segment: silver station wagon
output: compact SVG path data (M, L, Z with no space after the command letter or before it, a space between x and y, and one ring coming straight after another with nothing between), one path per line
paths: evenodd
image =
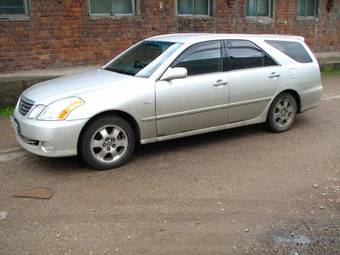
M12 125L15 129L18 143L28 151L42 156L55 157L79 155L91 166L96 169L111 169L119 166L128 161L132 154L137 143L143 144L253 124L265 122L272 132L282 132L288 130L294 122L296 115L314 107L320 103L322 88L318 63L302 37L274 35L193 34L171 34L153 37L137 43L99 69L46 81L31 87L22 93L11 120Z

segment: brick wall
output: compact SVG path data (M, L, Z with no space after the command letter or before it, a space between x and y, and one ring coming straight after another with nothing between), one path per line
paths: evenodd
M256 22L245 17L244 0L214 0L212 17L203 18L181 17L174 15L174 0L137 0L137 15L125 17L97 18L89 17L87 0L31 0L31 14L28 20L0 20L0 72L35 69L40 68L54 68L83 65L103 64L131 44L149 36L166 33L185 32L215 32L238 33L276 33L300 35L305 37L308 44L315 51L329 51L340 50L340 20L336 18L336 12L340 6L340 1L333 1L335 6L327 13L327 0L320 0L319 17L312 20L298 21L296 17L296 0L275 0L274 18L269 22Z

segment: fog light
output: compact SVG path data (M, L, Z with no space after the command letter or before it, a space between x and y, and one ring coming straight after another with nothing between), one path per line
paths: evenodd
M42 142L41 145L42 150L46 152L51 152L53 149L53 147L50 143L46 142Z

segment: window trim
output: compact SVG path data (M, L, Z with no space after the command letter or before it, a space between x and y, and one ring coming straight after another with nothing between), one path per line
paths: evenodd
M24 5L24 12L26 13L20 14L0 14L0 20L4 19L7 20L26 20L30 18L30 0L22 0Z
M94 17L120 17L135 16L136 14L136 0L130 0L132 4L132 12L130 13L114 13L113 10L113 6L112 4L111 11L112 12L104 13L92 13L91 10L91 0L88 0L88 6L89 16ZM114 0L110 0L111 2Z
M208 13L206 14L195 14L194 12L195 4L195 0L191 0L193 3L193 13L191 14L182 14L178 13L178 1L181 1L179 0L173 0L175 1L174 8L175 9L174 12L176 16L183 17L195 17L199 18L200 17L204 18L208 18L212 16L211 13L211 0L207 0L208 2Z
M269 3L269 8L268 15L266 16L259 16L258 17L257 12L255 16L251 16L247 15L247 6L249 2L249 0L246 0L245 9L245 14L246 18L251 19L259 19L257 20L266 19L273 19L275 7L275 1L273 0L267 0ZM256 13L257 11L257 1L259 0L256 0Z
M306 4L304 6L304 13L305 15L298 15L297 11L297 7L298 3L299 0L296 0L296 16L297 20L311 20L318 19L319 15L319 10L320 2L317 0L313 0L314 2L314 15L312 16L306 16ZM299 1L304 1L305 4L306 2L306 0L301 0Z

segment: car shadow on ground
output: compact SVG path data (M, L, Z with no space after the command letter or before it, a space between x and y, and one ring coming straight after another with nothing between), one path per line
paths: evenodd
M169 153L173 152L181 148L181 150L189 150L192 148L199 146L207 146L236 139L240 139L253 136L261 136L278 135L269 131L268 130L265 124L256 124L258 125L253 125L218 131L209 133L196 135L187 137L154 143L143 145L137 145L134 154L131 159L126 165L130 167L138 166L141 160L160 155L166 152ZM69 173L70 171L74 174L75 172L84 173L91 171L93 171L80 157L74 156L75 157L52 158L38 157L40 167L56 173ZM303 127L308 122L308 118L301 115L297 119L290 132Z
M213 132L186 137L159 142L142 145L137 146L136 151L136 158L143 157L147 156L147 154L155 154L165 152L165 151L170 152L179 148L185 149L189 149L193 147L200 146L208 146L215 143L223 141L227 141L230 139L235 139L244 137L248 136L257 135L267 132L265 125L252 125L254 126L249 126Z
M177 150L180 146L181 149L189 149L198 146L208 146L217 143L223 142L227 142L231 140L236 140L248 137L257 136L261 136L280 135L277 133L270 132L265 123L258 124L224 130L202 134L187 137L176 139L142 145L137 146L134 157L133 157L131 162L137 161L141 158L147 157L151 155L160 154L164 152L169 152ZM308 118L302 115L299 115L294 124L288 132L294 132L294 130L299 129L308 124Z

